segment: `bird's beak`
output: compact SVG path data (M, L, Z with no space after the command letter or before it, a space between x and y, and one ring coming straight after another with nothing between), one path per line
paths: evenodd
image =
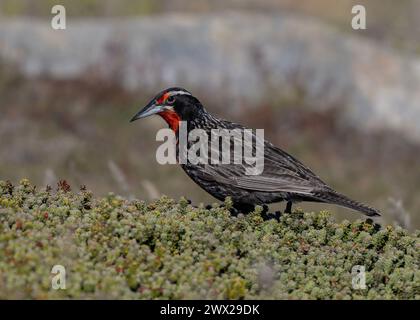
M157 105L155 100L153 100L148 104L133 117L130 122L136 121L136 120L150 116L154 114L156 114L165 110L165 106L163 105Z

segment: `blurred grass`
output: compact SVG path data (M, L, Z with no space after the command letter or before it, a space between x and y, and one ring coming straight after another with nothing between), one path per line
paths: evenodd
M66 14L70 17L93 16L110 16L147 15L158 12L161 1L147 0L138 1L122 0L117 1L111 0L85 0L77 1L65 0L58 2L54 0L39 0L35 1L27 0L3 0L0 4L0 12L5 16L11 17L20 16L32 16L45 17L51 15L51 8L55 5L59 4L65 6L66 10Z
M420 31L420 3L416 0L402 0L398 1L392 0L304 0L300 1L284 0L197 0L193 1L185 0L143 0L139 1L123 0L118 1L112 0L62 0L59 4L65 6L68 18L77 17L113 17L140 16L167 13L215 13L228 10L236 11L257 12L271 14L278 12L291 12L315 17L335 26L341 30L357 35L367 36L371 38L400 50L420 54L420 45L418 39ZM55 0L1 0L0 5L0 16L11 17L23 16L40 17L50 17L52 5L58 4ZM350 26L352 5L363 4L367 11L367 30L354 32Z

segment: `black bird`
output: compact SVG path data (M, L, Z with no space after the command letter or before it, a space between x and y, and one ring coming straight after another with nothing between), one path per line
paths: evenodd
M366 205L353 200L335 191L325 183L307 167L295 158L264 139L264 171L258 175L246 175L247 163L213 164L193 164L189 161L181 166L190 178L202 188L216 198L222 201L228 196L232 199L234 208L244 213L252 211L256 205L263 205L283 201L287 202L285 213L291 213L292 203L303 201L318 202L334 204L359 211L369 216L380 216L379 211ZM186 90L182 88L174 87L161 92L133 117L131 122L157 113L163 118L178 137L180 121L185 121L187 125L187 132L196 129L204 129L210 135L212 129L247 129L241 125L217 118L207 112L199 100Z

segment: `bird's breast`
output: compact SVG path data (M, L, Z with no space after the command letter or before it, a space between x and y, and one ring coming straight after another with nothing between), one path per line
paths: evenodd
M174 111L171 111L167 110L165 111L159 113L159 114L167 123L172 130L176 133L178 132L180 123L181 119L178 114Z

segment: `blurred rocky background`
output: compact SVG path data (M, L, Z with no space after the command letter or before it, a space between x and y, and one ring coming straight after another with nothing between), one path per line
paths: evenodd
M51 8L56 1L0 0L0 179L14 182L26 176L39 186L55 185L59 179L67 179L74 188L85 185L99 195L110 191L130 197L153 199L164 193L173 197L188 196L194 203L215 201L192 183L178 166L159 166L155 160L155 131L165 125L158 117L131 124L127 120L156 93L167 86L182 86L193 92L212 113L257 128L264 128L266 137L299 158L334 187L354 198L382 209L384 222L398 224L411 229L419 228L420 196L420 0L315 1L269 0L198 0L194 1L174 0L121 1L113 0L60 1L67 13L67 30L51 29ZM356 4L364 4L367 11L367 30L351 29L351 7ZM317 210L328 208L342 218L351 219L359 215L333 206L301 204L301 208Z

